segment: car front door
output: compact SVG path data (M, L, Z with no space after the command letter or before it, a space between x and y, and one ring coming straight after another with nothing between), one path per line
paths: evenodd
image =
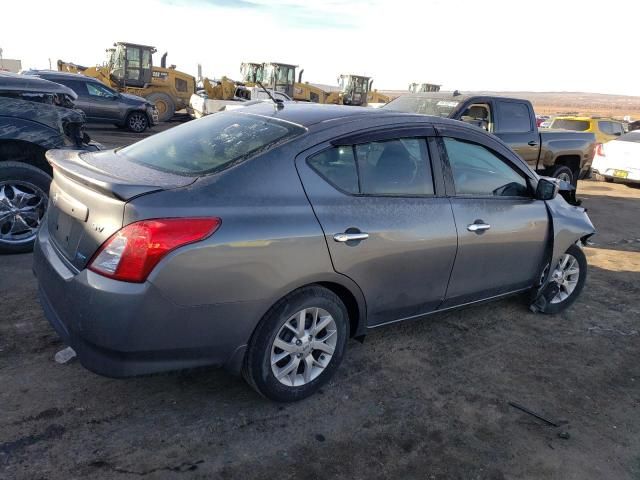
M444 185L439 164L432 168L429 145L433 140L426 137L435 132L431 128L418 131L394 132L393 137L363 134L359 137L319 145L298 156L296 164L306 192L323 230L335 270L355 281L363 291L367 305L368 324L372 326L421 315L437 308L443 300L457 247L455 224L448 199L444 195Z
M494 100L495 116L496 120L494 126L493 133L500 138L506 143L524 160L534 169L536 169L538 161L540 149L540 136L535 125L535 119L529 103L510 100Z
M545 255L549 232L548 216L545 202L534 199L530 182L531 178L524 165L518 166L519 160L503 145L486 136L448 126L438 129L442 136L438 141L447 179L446 186L449 195L458 233L458 250L443 308L464 304L524 289L532 286L539 275Z
M122 121L117 92L114 91L99 83L93 82L88 82L85 84L88 92L89 100L93 114L94 121L107 122L115 122Z

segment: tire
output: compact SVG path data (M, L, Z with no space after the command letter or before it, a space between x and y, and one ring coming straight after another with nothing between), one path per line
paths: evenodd
M556 302L556 296L547 302L543 312L547 314L554 314L562 312L572 305L580 294L584 286L586 280L588 264L584 253L581 248L574 244L570 246L561 259L561 264L566 254L574 258L579 269L578 276L575 285L567 297Z
M295 291L280 300L267 312L252 335L243 364L243 376L252 388L268 399L279 402L291 402L303 399L311 395L331 378L341 363L349 336L349 322L347 310L342 301L331 291L319 286L308 286ZM305 332L301 335L297 333L299 313L305 311ZM327 325L324 329L313 331L314 317L318 326ZM285 346L286 350L277 347L279 345ZM280 373L280 380L276 376L276 372ZM319 349L320 343L325 346Z
M171 119L175 113L175 104L172 98L168 94L159 92L160 93L153 93L147 96L146 98L149 102L153 103L158 111L159 116L158 120L162 122L167 121Z
M570 167L563 165L556 165L549 168L546 175L557 178L563 178L574 186L577 186L577 177L576 173L572 171Z
M0 253L23 253L32 251L38 229L47 209L49 188L52 179L47 173L36 167L22 162L2 161L0 165ZM20 209L19 219L12 207ZM21 225L23 229L12 232Z
M143 133L147 129L149 125L149 121L147 116L145 112L135 111L128 114L126 120L126 125L128 130L135 133Z

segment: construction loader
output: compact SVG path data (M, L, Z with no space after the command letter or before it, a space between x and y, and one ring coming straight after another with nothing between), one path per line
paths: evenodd
M122 42L116 42L113 48L107 49L107 61L101 66L87 67L59 60L57 64L59 71L84 74L98 79L108 86L123 92L141 96L154 103L158 111L160 121L167 121L174 115L175 111L188 107L190 97L195 91L195 78L187 73L177 71L175 65L166 66L166 52L162 57L160 67L153 66L152 55L157 52L156 47Z

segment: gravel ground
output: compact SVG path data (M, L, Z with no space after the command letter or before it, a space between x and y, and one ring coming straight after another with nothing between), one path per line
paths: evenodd
M76 360L62 366L53 361L54 354L64 346L42 316L31 271L31 254L0 257L0 478L38 479L101 478L230 478L257 479L338 478L503 479L537 478L568 479L640 479L640 305L640 189L609 183L581 182L579 191L599 232L587 253L590 264L589 279L580 299L568 312L554 317L530 313L520 297L378 329L369 334L364 344L350 341L345 360L334 379L317 395L297 404L277 405L260 398L241 380L213 368L121 380L102 378L83 369ZM115 147L127 133L107 130L90 133L98 140ZM509 401L524 405L560 425L555 428L510 406Z

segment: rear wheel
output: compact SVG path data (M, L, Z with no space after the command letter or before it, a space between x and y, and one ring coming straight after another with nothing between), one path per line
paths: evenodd
M166 121L170 120L173 116L175 112L175 104L172 98L168 94L164 93L152 93L146 97L147 100L155 105L159 116L158 121Z
M31 165L19 162L8 161L0 163L0 253L21 253L31 251L48 204L48 195L51 177L41 170Z
M146 113L137 111L138 112L131 112L127 117L126 122L127 128L131 131L135 133L142 133L147 129L149 124L148 119Z
M557 178L560 180L570 183L575 186L577 185L577 177L570 167L563 165L557 165L550 168L547 175Z
M265 315L252 336L244 363L243 375L249 384L262 395L274 401L287 402L300 400L312 394L331 378L341 362L344 354L349 333L349 324L347 311L342 301L333 292L318 286L311 286L297 290L280 301Z

